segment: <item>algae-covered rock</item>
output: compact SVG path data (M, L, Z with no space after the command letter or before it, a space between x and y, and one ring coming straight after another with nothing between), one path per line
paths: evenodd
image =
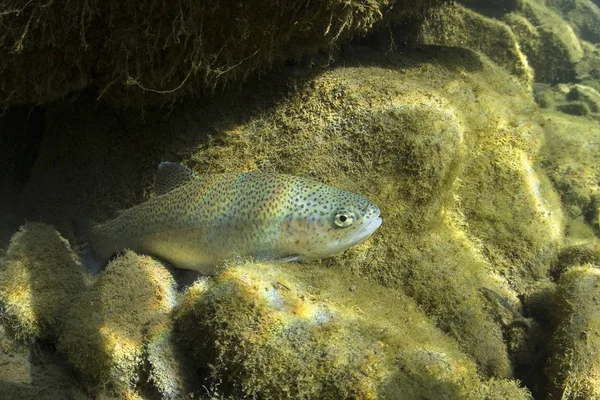
M557 106L557 110L562 112L566 114L577 116L586 116L590 114L590 109L588 105L584 102L569 102L571 103L564 104Z
M587 239L589 240L579 240L569 245L562 248L558 254L556 269L554 271L554 276L558 278L567 270L573 267L588 264L600 265L600 241ZM591 236L591 238L594 238L593 232Z
M503 17L503 21L508 25L516 36L521 50L527 55L528 62L535 71L535 81L548 82L565 82L575 77L575 65L585 56L579 39L571 27L556 10L539 1L533 0L522 0L518 10Z
M64 327L58 339L57 347L79 371L82 375L95 385L106 386L118 391L132 391L140 379L140 374L145 361L146 331L152 324L165 316L175 304L174 282L169 272L158 262L146 256L140 256L128 251L122 256L110 262L105 271L100 274L90 288L77 297L73 306L66 314Z
M142 105L168 103L183 94L197 93L212 88L217 84L242 79L257 71L263 71L274 63L299 58L333 46L345 38L363 34L380 21L395 2L390 0L347 1L337 0L310 2L293 0L279 1L222 1L218 3L187 1L144 4L133 1L106 3L92 3L82 0L73 1L66 8L59 4L36 0L25 3L12 0L3 2L0 8L0 74L1 103L5 105L46 102L56 99L72 91L87 88L98 90L100 96L118 104ZM395 13L420 18L429 8L445 4L447 0L429 0L415 4L395 4Z
M560 195L571 218L571 227L578 217L583 217L585 221L596 229L598 225L598 209L600 205L599 191L600 173L600 126L597 121L556 113L547 113L548 118L545 125L546 141L541 161L547 173Z
M484 392L495 398L510 392L514 399L527 399L529 393L508 380L501 384L479 381L474 363L458 351L458 347L431 324L413 301L399 291L385 288L337 271L324 269L317 266L292 264L284 265L247 262L231 266L219 273L214 280L197 282L189 289L177 311L178 334L188 342L196 360L222 389L235 395L265 398L393 398L398 399L485 398Z
M547 372L553 385L551 392L556 398L569 399L592 399L600 397L600 271L595 265L589 264L584 266L573 268L567 272L561 277L556 295L556 310L555 315L556 327L552 343L553 353Z
M593 88L600 93L600 48L590 43L584 42L583 43L584 56L580 62L578 62L575 69L577 74L576 78L582 81L579 83Z
M558 117L560 120L560 114L553 113L550 111L558 111L565 114L585 117L593 121L600 121L600 94L594 87L581 84L559 84L553 87L543 84L538 84L535 88L535 98L540 107L547 109L549 117Z
M53 227L40 223L26 223L12 238L5 255L0 261L0 316L13 335L22 340L30 342L39 339L55 338L63 327L65 312L71 305L74 298L85 289L88 282L87 272L82 268L78 256L74 253L69 244Z
M164 399L184 398L188 394L200 387L201 378L196 375L193 361L190 355L182 349L178 335L174 330L173 322L170 316L166 316L152 324L148 330L146 342L147 360L150 367L148 377L153 386Z
M446 7L437 11L421 25L420 40L426 44L437 44L471 49L485 55L509 72L528 84L533 81L533 72L529 65L528 61L519 46L517 38L508 26L498 20L486 17L460 5L456 5L452 7Z
M193 153L190 162L202 171L233 171L257 167L320 177L328 182L367 195L382 207L383 225L373 242L350 250L330 264L391 286L402 287L417 300L445 331L450 332L476 360L485 375L504 377L512 375L501 333L487 312L479 287L503 285L501 276L509 276L511 285L524 289L528 283L545 275L562 234L561 208L550 184L529 161L536 154L542 132L538 126L527 121L533 108L530 96L516 84L508 89L505 81L498 87L492 74L502 73L487 63L484 72L449 78L440 70L430 69L423 75L405 67L401 72L373 67L339 69L323 74L286 101L286 107L280 107L256 120L220 133L217 143ZM481 107L470 107L473 101L479 102Z
M560 11L565 19L576 32L580 39L593 43L600 43L600 7L591 0L548 0L547 4L551 7Z

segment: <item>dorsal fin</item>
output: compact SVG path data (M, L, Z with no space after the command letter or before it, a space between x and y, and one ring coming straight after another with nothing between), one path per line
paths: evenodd
M158 171L156 176L155 193L158 195L162 195L182 185L194 180L198 179L198 176L192 171L176 163L170 162L161 162L158 167Z

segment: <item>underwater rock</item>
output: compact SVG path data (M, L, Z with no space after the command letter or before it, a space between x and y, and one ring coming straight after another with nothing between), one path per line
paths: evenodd
M575 69L577 74L576 78L581 84L594 89L598 93L600 93L600 48L593 44L585 42L581 42L584 50L584 56L580 62L578 62Z
M553 91L549 88L545 88L538 91L534 91L534 98L536 102L540 107L544 109L553 108L555 101Z
M183 398L194 390L199 391L198 387L203 380L195 372L195 366L190 354L184 351L180 343L184 340L178 339L178 334L174 330L173 321L169 315L153 323L148 330L146 342L147 359L150 366L148 380L164 399L174 399Z
M577 101L579 102L570 102L566 104L558 105L557 110L562 112L566 114L577 116L586 116L590 114L590 109L588 105L584 102Z
M559 194L570 218L567 228L569 236L590 240L594 238L594 231L598 232L598 209L600 205L600 200L597 194L600 189L600 169L598 159L600 152L600 126L597 121L555 112L549 111L544 129L546 138L544 149L541 155L540 162ZM588 224L586 229L577 225L581 218Z
M548 6L561 12L565 19L575 31L580 39L593 43L600 43L600 6L594 3L590 0L547 0Z
M111 391L120 392L132 391L139 382L145 360L147 332L151 325L169 313L174 306L176 299L175 284L171 275L160 263L147 256L140 256L127 251L125 254L111 261L89 289L77 296L73 306L66 313L64 327L58 339L57 347L86 379L94 386L108 386Z
M478 288L503 286L503 277L510 276L511 285L522 290L530 283L546 274L555 249L562 239L562 215L559 202L549 183L530 161L536 154L543 132L531 119L533 107L531 96L517 85L507 87L506 78L498 81L500 70L486 63L482 71L456 76L430 65L421 70L405 68L401 71L372 67L335 69L309 82L271 113L220 134L218 144L201 148L191 156L190 162L200 170L232 171L257 166L321 177L358 193L365 193L382 206L383 225L371 241L328 262L335 268L378 281L387 286L402 288L419 303L444 331L449 332L478 363L484 376L511 377L511 368L500 330L489 314ZM440 58L452 56L437 49ZM481 107L470 107L473 102L479 103Z
M558 254L556 267L553 271L553 275L557 279L565 272L571 268L577 266L588 264L600 265L600 242L596 240L592 240L584 241L580 240L563 247ZM593 231L590 236L593 238Z
M431 324L413 301L400 292L373 284L341 272L308 265L245 262L231 265L222 271L212 280L201 280L190 287L176 312L177 334L188 343L199 368L203 368L212 381L220 384L220 388L236 396L270 398L314 398L329 399L358 398L432 399L443 398L484 398L480 392L499 399L502 394L511 394L511 399L528 399L528 392L510 381L481 381L476 374L475 364L461 353L456 345Z
M87 274L80 264L79 258L73 251L67 241L51 226L40 223L27 223L12 237L5 256L0 259L0 317L12 335L23 341L32 342L38 339L56 338L64 323L65 312L78 294L84 291L89 282Z
M422 24L419 36L421 41L426 44L434 44L471 49L485 55L502 67L508 72L517 77L525 83L530 84L533 80L533 71L529 66L528 61L519 47L517 39L509 27L500 21L486 17L460 5L445 7L438 10Z
M573 268L561 276L556 295L555 329L552 343L553 355L546 371L553 386L551 392L556 398L567 399L594 399L600 397L600 271L595 265L590 264Z
M596 113L600 113L600 93L595 89L591 87L584 85L579 84L575 84L567 95L567 100L572 101L581 101L585 103L588 107L591 112Z
M572 28L555 9L535 0L522 0L517 11L505 15L502 19L512 30L516 36L521 50L526 54L528 62L534 70L536 82L564 82L575 78L575 65L583 58L584 54L580 40Z

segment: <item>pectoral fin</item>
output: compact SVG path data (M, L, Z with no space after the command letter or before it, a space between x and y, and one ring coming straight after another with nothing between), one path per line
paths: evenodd
M298 255L292 255L290 256L284 257L273 260L274 262L279 263L296 262L300 260L300 256Z

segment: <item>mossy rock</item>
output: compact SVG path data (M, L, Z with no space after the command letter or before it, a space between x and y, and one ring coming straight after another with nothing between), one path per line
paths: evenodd
M546 109L553 109L555 102L555 96L552 90L546 89L534 93L534 97L536 102L541 108Z
M478 394L487 392L499 399L500 394L511 393L515 399L528 399L528 393L509 380L499 384L482 381L477 377L475 364L461 353L456 345L431 324L415 303L400 291L382 287L344 273L312 265L255 263L247 262L228 266L213 279L197 282L188 290L177 311L178 334L189 343L199 368L204 368L225 392L237 396L257 396L263 398L395 398L399 399L480 398Z
M574 235L584 238L590 235L573 225L578 217L582 217L589 227L598 230L598 208L600 204L598 196L600 177L600 171L598 167L598 157L600 146L600 128L597 122L586 118L572 116L561 113L548 112L545 126L546 138L545 146L540 160L554 186L560 195L563 203L569 214Z
M576 78L581 81L581 84L592 88L600 93L600 49L595 45L586 42L582 42L582 46L584 51L584 57L577 64L575 69L577 74Z
M202 378L197 375L192 357L180 343L185 342L185 338L180 338L175 330L171 315L166 315L162 318L153 322L147 330L146 341L146 357L149 367L148 380L163 399L176 399L187 398L191 393L203 391L202 384Z
M93 285L77 297L74 304L66 314L64 327L58 339L57 347L77 369L90 385L108 387L110 392L119 393L132 392L140 382L140 378L146 358L146 349L147 331L153 323L165 317L175 305L176 297L173 279L168 271L158 262L148 257L128 252L109 263L105 270L96 279Z
M553 384L551 392L556 398L571 399L591 399L600 397L600 309L598 305L600 301L600 271L593 263L579 267L573 268L561 276L556 294L555 331L552 343L553 355L546 370L550 380Z
M600 94L597 90L592 87L587 86L579 84L574 84L567 96L567 100L572 101L581 101L585 103L588 107L590 112L595 113L600 113Z
M600 243L596 240L590 240L584 242L580 241L563 247L558 254L557 265L554 271L554 275L557 279L564 273L570 269L577 266L588 264L600 265Z
M90 281L77 256L68 243L52 226L40 223L26 223L12 238L5 255L0 261L0 316L13 335L22 341L33 342L39 339L53 339L59 334L65 321L64 316L76 296L85 290Z
M564 18L576 32L580 39L593 43L600 43L600 7L591 0L549 0L547 5L560 11Z
M517 77L525 83L530 84L533 80L533 73L524 54L519 47L517 38L508 26L498 20L486 17L474 11L460 5L438 9L425 22L421 27L420 40L424 43L466 48L471 49L485 55L509 72Z
M526 54L528 62L534 70L536 82L549 82L547 83L572 81L575 76L575 66L584 57L584 51L578 37L571 27L556 10L540 2L533 0L523 0L517 11L508 14L501 19L511 28L517 39L521 50Z
M577 116L586 116L590 114L590 109L588 105L584 102L569 102L569 103L556 106L557 110L562 112L566 114Z

